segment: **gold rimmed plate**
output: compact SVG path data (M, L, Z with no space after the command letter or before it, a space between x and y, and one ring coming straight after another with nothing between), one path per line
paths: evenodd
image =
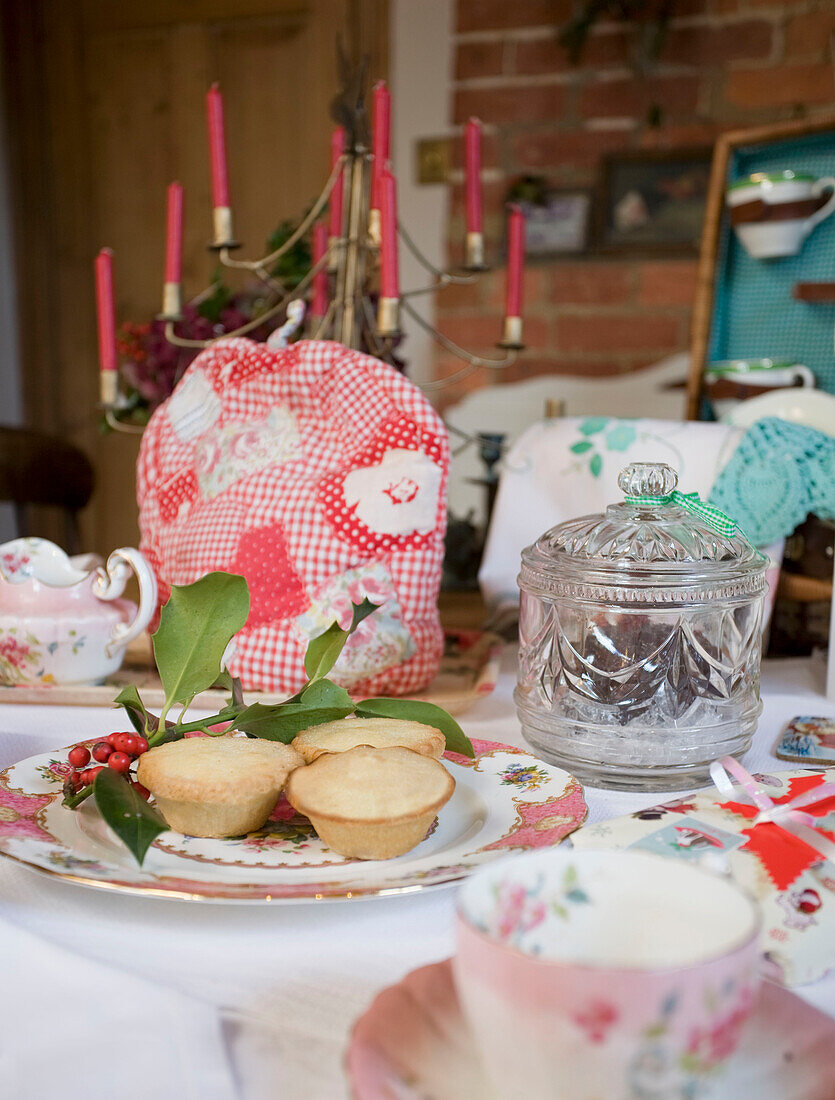
M33 756L0 772L0 854L34 869L80 885L148 896L201 901L256 903L347 899L409 892L456 882L481 865L508 852L556 844L582 824L588 812L579 782L563 770L544 763L523 750L493 742L475 741L475 760L448 753L444 759L456 781L456 790L425 838L414 850L396 859L381 861L348 860L327 849L308 823L281 798L267 826L244 837L224 839L191 838L172 831L161 835L149 850L141 869L88 801L76 812L61 806L61 788L67 769L65 750Z

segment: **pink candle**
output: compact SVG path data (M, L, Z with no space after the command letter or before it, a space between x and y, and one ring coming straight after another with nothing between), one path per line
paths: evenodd
M311 307L311 315L317 318L323 318L327 312L328 300L328 279L327 264L323 263L322 267L313 277L313 295ZM326 256L328 248L328 229L323 222L317 222L314 228L313 237L313 262L314 266Z
M509 215L507 233L507 271L505 315L509 317L520 317L522 305L522 286L524 262L525 236L525 227L524 216L520 207L515 204L508 204Z
M343 207L344 177L344 169L341 168L336 179L330 198L330 236L339 239L342 235ZM331 147L331 168L335 166L344 152L345 132L344 127L340 126L332 132Z
M374 87L372 97L372 148L373 156L371 198L371 209L381 209L381 191L383 174L387 171L390 158L390 134L391 98L385 82L380 81Z
M170 184L167 190L167 214L165 274L164 279L166 283L180 283L182 275L183 217L183 186L176 181Z
M117 366L114 295L113 282L113 252L108 248L103 248L95 259L95 278L100 371L117 371Z
M213 203L214 208L230 206L227 173L224 128L223 103L218 84L214 83L209 90L206 97Z
M465 128L465 186L466 208L466 227L468 233L482 233L481 156L481 122L475 118L469 118Z
M395 299L399 298L399 282L398 261L396 180L390 171L385 171L380 182L380 216L381 232L380 255L380 297Z

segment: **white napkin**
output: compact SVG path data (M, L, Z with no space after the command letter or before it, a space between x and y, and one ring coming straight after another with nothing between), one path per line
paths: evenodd
M58 947L5 920L0 920L0 972L4 976L0 1001L0 1094L20 1100L41 1100L53 1096L80 1100L108 1096L126 1100L230 1100L237 1095L226 1054L218 1013L213 1007ZM154 952L154 943L134 934L130 922L124 923L124 952Z
M638 461L665 462L678 471L681 491L697 491L706 500L718 474L734 452L744 431L724 424L643 419L621 420L609 417L570 417L533 424L510 450L502 464L501 478L479 578L488 607L495 610L505 603L518 604L517 578L522 550L552 526L575 517L601 511L624 497L617 484L618 473L629 463Z

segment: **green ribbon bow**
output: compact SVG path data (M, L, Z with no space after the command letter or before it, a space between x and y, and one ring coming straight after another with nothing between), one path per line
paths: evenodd
M625 499L629 504L646 505L654 505L674 503L701 519L709 527L718 534L729 537L734 535L739 531L738 524L719 509L706 502L701 501L698 492L683 493L675 489L672 493L661 496L652 496L642 495L638 496L626 495Z

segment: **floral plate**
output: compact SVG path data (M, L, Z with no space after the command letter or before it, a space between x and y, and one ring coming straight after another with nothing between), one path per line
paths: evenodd
M305 818L298 815L282 797L266 827L241 838L201 839L173 832L163 833L149 850L141 869L88 802L76 813L61 806L61 785L67 768L65 751L31 757L0 772L0 853L38 870L84 885L152 896L191 900L254 902L319 900L395 894L458 881L475 868L514 849L528 849L557 844L585 821L587 809L579 782L563 770L542 762L523 750L493 742L475 741L475 760L448 753L445 758L456 781L456 790L422 843L403 857L385 861L347 860L326 848Z
M382 991L355 1025L346 1056L346 1067L354 1100L425 1100L499 1100L484 1074L469 1026L461 1010L453 980L451 959L412 971L402 981ZM700 1100L831 1100L835 1068L835 1021L791 992L767 982L736 1054L699 1095Z

